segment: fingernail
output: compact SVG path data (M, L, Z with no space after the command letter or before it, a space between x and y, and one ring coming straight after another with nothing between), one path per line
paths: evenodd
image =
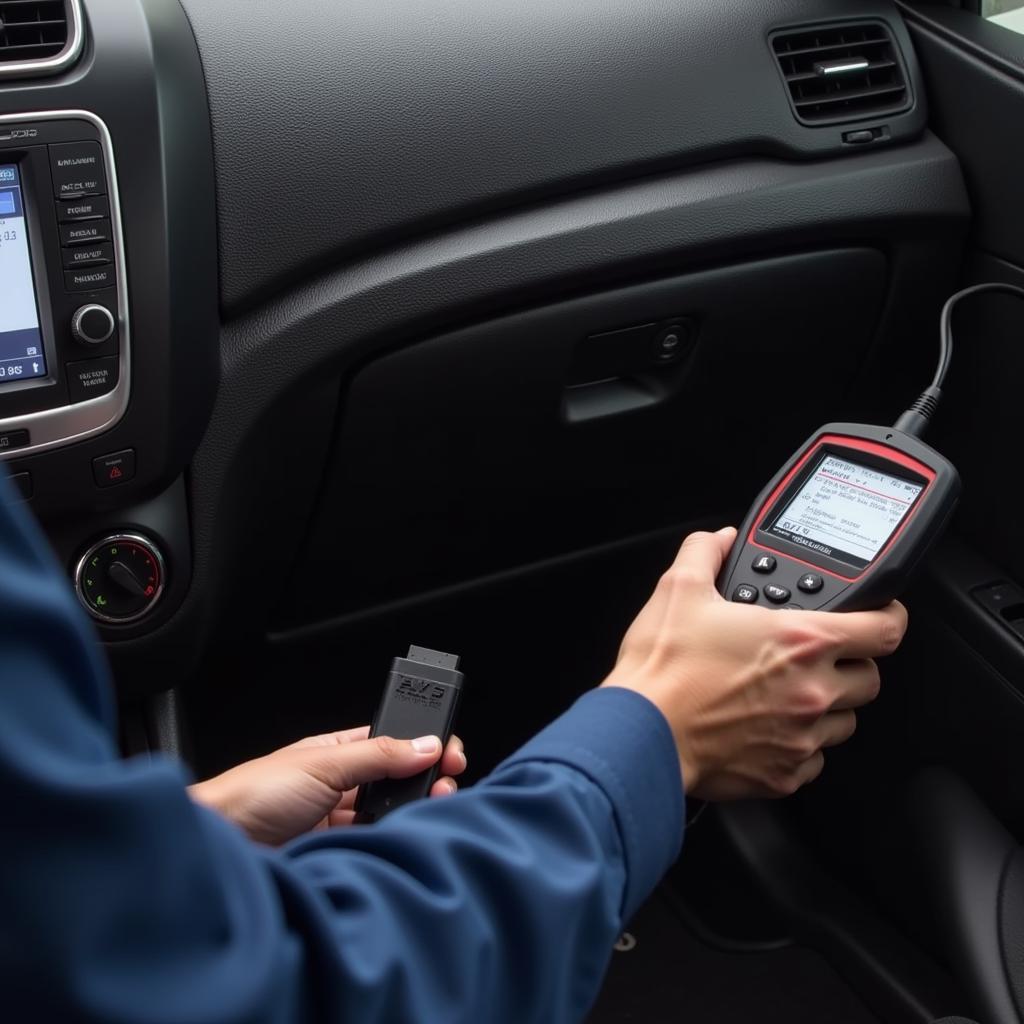
M435 753L439 752L441 744L439 738L435 736L425 736L411 740L411 746L416 752L423 753Z

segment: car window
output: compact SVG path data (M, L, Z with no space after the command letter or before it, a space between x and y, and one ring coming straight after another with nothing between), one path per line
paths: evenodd
M987 19L1017 32L1024 33L1024 0L982 0L981 7L981 13Z

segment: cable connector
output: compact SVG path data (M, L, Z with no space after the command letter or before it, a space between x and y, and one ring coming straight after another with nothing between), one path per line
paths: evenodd
M937 409L943 393L939 387L931 386L925 390L899 418L895 424L895 429L914 437L922 437Z
M921 437L926 429L937 408L942 395L941 389L949 369L953 350L952 315L959 302L966 298L982 293L1002 293L1024 298L1024 288L1001 282L989 282L968 287L952 295L943 306L940 317L940 356L934 379L930 387L925 390L895 424L895 428L910 436Z

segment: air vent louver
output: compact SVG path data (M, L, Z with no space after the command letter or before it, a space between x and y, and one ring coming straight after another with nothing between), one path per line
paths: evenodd
M901 111L910 104L910 95L901 55L887 27L881 23L867 22L786 31L775 34L770 42L786 83L794 111L799 120L809 124L847 122Z
M64 0L0 0L0 66L52 61L68 51L71 41L68 8Z

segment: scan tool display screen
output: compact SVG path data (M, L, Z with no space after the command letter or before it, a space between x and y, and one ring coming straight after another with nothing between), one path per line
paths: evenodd
M47 373L34 284L20 178L17 166L0 164L0 387L23 380L42 377Z
M923 490L924 485L876 468L868 467L832 454L825 454L806 478L783 510L777 515L768 532L807 549L862 570L876 557L896 531Z

